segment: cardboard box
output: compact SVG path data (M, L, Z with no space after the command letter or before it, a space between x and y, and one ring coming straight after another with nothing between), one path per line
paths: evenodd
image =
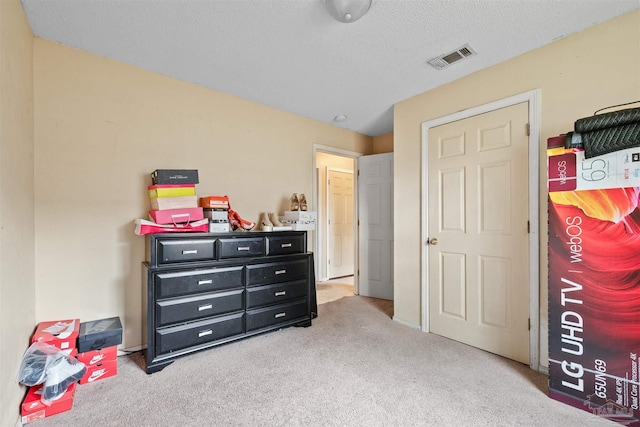
M41 394L42 384L29 389L21 407L22 424L28 423L54 415L72 409L74 396L76 388L76 383L72 383L64 394L58 399L52 402L50 406L46 406L41 399Z
M116 360L117 358L117 345L111 346L95 350L83 352L77 354L77 359L81 362L85 364L88 368L104 362Z
M79 384L85 384L90 383L117 375L117 359L115 360L107 361L93 365L94 366L87 366L87 371L84 376L80 379Z
M78 338L78 352L83 353L95 350L115 346L122 343L122 326L119 317L110 318L81 323Z
M606 155L585 159L581 152L559 146L558 137L548 140L549 171L548 228L548 330L549 396L556 400L623 425L640 425L639 394L640 322L640 264L639 260L640 244L634 231L640 229L640 208L637 204L636 187L615 187L616 184L626 185L625 173L634 163L633 152L622 150Z
M151 173L152 184L156 185L159 184L199 184L198 170L172 169L158 169Z
M204 208L221 209L229 209L230 207L228 196L209 196L205 197L200 197L200 206Z
M62 350L71 350L76 348L76 342L80 328L80 323L79 319L69 319L67 320L63 320L40 322L37 327L35 332L32 337L32 343L34 342L41 341L56 347Z
M193 184L185 184L183 185L153 185L148 187L148 193L150 199L162 197L171 197L192 196L196 196L195 185Z
M193 208L198 207L198 201L196 196L180 196L176 197L163 197L151 198L150 201L151 209L154 210L181 209L179 208Z
M197 208L169 209L170 210L150 210L149 215L154 222L158 224L167 224L190 223L204 219L203 209L199 207Z

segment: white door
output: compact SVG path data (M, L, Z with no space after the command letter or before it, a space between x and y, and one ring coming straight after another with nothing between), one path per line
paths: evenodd
M359 295L391 300L394 296L393 281L393 153L386 153L359 157L358 162L359 173L358 179L359 221L359 290Z
M429 273L430 328L433 332L523 363L529 363L529 252L528 229L528 103L523 103L429 129L428 163Z
M354 275L354 258L355 252L354 229L354 180L353 173L327 168L328 222L328 247L329 251L327 262L328 278L333 278Z

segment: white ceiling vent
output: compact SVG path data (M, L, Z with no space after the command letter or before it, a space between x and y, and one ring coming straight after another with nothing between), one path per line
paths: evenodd
M453 51L446 53L434 58L429 60L428 63L434 67L439 70L445 68L453 63L465 58L475 55L476 53L467 43L465 45Z

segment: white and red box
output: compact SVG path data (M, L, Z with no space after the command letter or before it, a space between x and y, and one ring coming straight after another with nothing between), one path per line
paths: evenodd
M41 392L43 385L40 385L30 388L22 404L21 408L22 424L28 423L70 410L72 409L74 396L76 388L76 383L72 383L60 398L52 402L50 406L45 405L41 399Z
M90 383L110 377L117 375L117 357L116 359L107 361L103 360L93 365L87 365L87 371L84 376L80 379L79 384L85 384Z
M117 346L112 346L101 349L89 351L82 353L77 353L77 359L86 365L87 369L89 369L102 363L117 360Z
M203 209L199 207L197 208L169 209L165 210L150 210L149 214L152 220L158 224L167 224L190 223L204 219Z
M62 350L71 350L75 349L80 327L80 319L69 319L67 320L63 320L40 322L37 327L32 337L32 343L35 342L41 341L56 347Z

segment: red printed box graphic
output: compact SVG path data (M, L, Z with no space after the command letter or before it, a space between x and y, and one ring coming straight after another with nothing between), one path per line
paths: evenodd
M39 323L35 332L32 338L32 343L34 342L41 341L63 350L75 349L80 327L80 319L70 319L68 320L49 321Z
M115 360L102 362L92 366L87 366L87 371L84 376L80 379L79 384L85 384L90 383L107 378L113 376L117 375L117 359Z
M77 358L80 362L84 363L89 370L93 366L104 363L109 361L113 361L117 359L117 346L111 346L99 350L95 350L82 353L78 353Z

